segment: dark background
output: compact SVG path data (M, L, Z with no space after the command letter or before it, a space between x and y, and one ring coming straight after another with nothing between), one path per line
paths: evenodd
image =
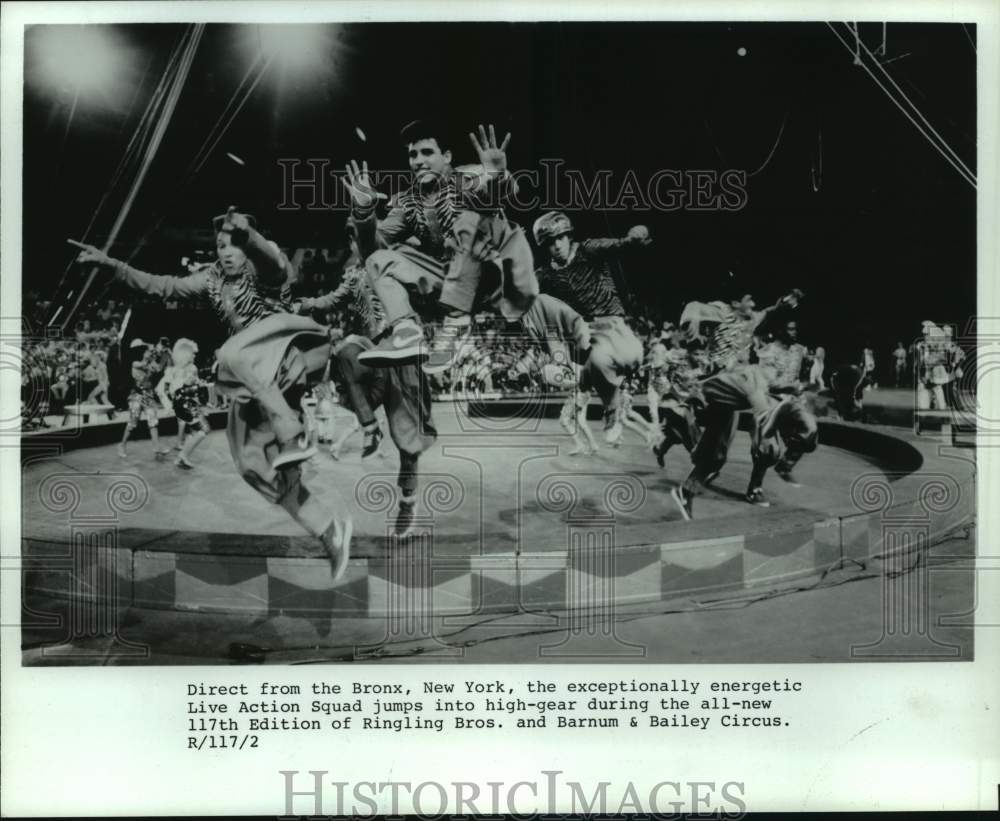
M532 169L544 158L558 158L586 175L608 168L618 182L630 168L642 182L659 169L762 169L748 181L748 204L740 212L584 212L571 214L581 236L621 235L634 223L648 224L656 242L623 270L636 307L674 318L688 299L716 300L731 270L763 304L796 285L808 293L799 317L804 342L827 346L828 361L857 360L867 339L884 363L896 340L911 341L925 319L964 325L976 306L976 192L916 130L823 23L795 24L370 24L320 27L314 66L298 72L274 62L197 174L184 175L209 131L232 100L254 57L255 26L208 25L173 118L112 254L161 273L179 273L179 257L205 241L208 221L232 202L254 213L282 247L343 245L344 210L282 211L279 159L330 159L333 169L365 156L374 169L406 167L397 131L405 121L430 112L447 114L459 135L481 121L514 133L507 158L512 169ZM88 100L43 80L36 64L43 26L27 31L24 142L24 288L53 295L74 253L62 240L83 235L181 34L184 25L108 26L124 59L112 93ZM885 67L972 171L976 171L975 26L956 24L889 24ZM99 244L113 222L123 197L113 191L88 237ZM860 27L871 50L883 40L880 24ZM457 163L476 159L464 135L454 146ZM512 213L527 229L538 213ZM226 158L226 151L243 158L243 167Z

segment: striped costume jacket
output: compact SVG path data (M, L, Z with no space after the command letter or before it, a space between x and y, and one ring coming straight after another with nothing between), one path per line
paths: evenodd
M516 183L509 173L497 176L484 175L481 166L461 166L445 176L430 190L422 191L415 186L404 191L396 197L386 217L377 221L374 207L364 209L354 208L350 221L357 232L359 247L364 257L379 248L387 248L409 241L418 241L421 252L441 261L448 260L452 250L449 244L457 217L461 211L471 211L505 218L503 206L517 191Z
M378 339L388 328L384 308L372 288L365 269L359 266L351 266L344 270L341 283L335 290L323 296L303 299L302 306L305 310L324 311L347 310L345 335L354 334L364 336L372 340Z
M115 267L115 279L135 290L165 299L207 299L232 335L270 315L291 312L289 282L292 269L287 258L255 231L251 231L246 250L247 260L240 270L232 275L227 275L218 263L184 277L153 275L136 269L123 262L118 262Z

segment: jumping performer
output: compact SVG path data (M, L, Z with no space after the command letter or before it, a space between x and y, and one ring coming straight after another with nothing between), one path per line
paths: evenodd
M689 303L682 313L681 326L686 329L690 340L701 340L700 328L706 322L716 327L707 340L707 370L711 375L700 384L706 404L704 429L692 454L693 468L683 485L672 490L672 498L684 518L691 519L694 496L699 495L724 466L736 427L739 411L748 409L753 412L753 428L751 432L751 453L755 466L745 497L752 505L770 506L759 482L763 475L756 462L766 471L766 464L774 455L774 448L764 449L764 441L777 434L776 425L779 419L785 427L786 441L808 448L808 441L799 442L795 416L776 412L781 405L769 401L767 381L759 366L749 363L756 330L771 313L781 307L796 307L802 296L802 291L795 290L764 311L755 311L756 303L749 293L728 303Z
M507 169L506 151L510 134L498 145L493 125L468 135L480 159L480 166L454 168L445 129L439 124L418 120L405 126L401 134L406 144L413 185L398 196L385 219L375 219L377 197L370 185L367 163L348 165L346 185L352 197L352 220L366 255L365 265L375 292L383 306L391 331L378 345L360 355L359 361L370 367L386 367L424 360L424 372L439 373L451 368L470 344L471 311L483 292L507 319L516 319L538 291L530 247L521 228L507 221L502 205L516 192L516 183ZM408 292L434 297L447 315L429 350Z
M165 299L207 298L232 334L218 352L217 388L232 398L227 432L233 461L244 480L270 501L281 506L324 546L330 556L334 578L342 576L348 560L352 523L348 515L342 520L302 484L301 463L317 452L300 441L305 431L298 402L310 383L322 378L331 352L327 329L307 318L291 314L287 285L293 269L285 256L255 230L251 218L231 207L226 214L214 219L218 260L213 266L184 277L159 276L141 272L93 247L71 240L81 251L78 261L98 264L113 270L116 280L134 289Z
M431 396L427 385L415 361L397 363L389 367L375 369L364 362L364 354L376 348L376 340L389 335L390 328L385 309L364 268L352 266L346 269L340 286L334 291L320 298L303 300L300 310L329 311L339 307L346 308L349 334L335 345L331 362L331 377L339 386L346 406L353 411L364 433L363 460L378 452L384 433L376 418L376 410L383 406L390 435L400 454L398 481L400 492L394 535L402 537L410 530L415 513L419 455L436 441L436 433L431 416ZM361 244L353 227L349 225L349 235L356 260L361 258ZM338 459L343 440L354 431L349 429L331 449L331 455Z
M577 446L569 455L594 455L599 448L587 422L586 413L595 387L603 394L607 394L609 363L614 361L615 353L611 350L612 338L604 333L594 335L584 317L569 305L550 294L541 293L514 326L538 347L538 352L526 354L517 367L523 372L533 371L540 374L544 382L554 387L574 390L561 410L560 422L564 429L573 436Z
M533 225L533 233L536 244L549 253L549 265L538 269L537 274L541 289L559 299L583 316L588 323L592 337L605 339L598 354L606 358L605 362L595 362L603 376L595 385L582 387L595 389L603 402L605 417L605 440L610 443L617 441L622 435L620 389L625 373L642 363L642 344L625 321L625 310L609 265L611 259L627 249L651 244L648 228L641 225L632 226L625 238L576 240L573 236L573 225L563 212L553 211L540 216Z

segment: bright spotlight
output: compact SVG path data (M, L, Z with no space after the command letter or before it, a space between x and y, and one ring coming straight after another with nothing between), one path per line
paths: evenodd
M98 95L109 97L114 93L126 70L126 50L109 26L95 25L66 26L62 25L46 25L35 28L30 39L30 71L39 82L47 86L83 97Z
M276 64L278 68L297 70L309 70L322 67L330 55L329 52L332 46L329 27L321 24L272 24L257 26L257 46L262 56Z

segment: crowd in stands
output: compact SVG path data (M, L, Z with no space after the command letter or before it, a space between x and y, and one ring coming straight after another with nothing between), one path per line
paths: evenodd
M24 309L29 331L24 340L22 351L22 413L26 427L38 426L45 415L62 413L67 405L82 403L110 404L109 351L118 339L123 309L113 298L88 306L80 315L69 334L49 336L44 329L52 305L34 292L27 292L24 298Z
M62 414L67 406L83 403L111 404L123 408L129 385L112 385L115 378L127 380L127 369L116 369L109 374L108 361L118 340L126 304L109 297L86 306L75 320L71 334L52 338L37 333L25 340L22 376L22 401L24 424L29 428L43 424L42 416ZM556 391L532 371L527 373L515 367L533 346L526 338L510 329L500 316L482 312L473 318L473 337L477 356L466 361L464 366L432 378L432 391L439 396L457 393L496 395L529 394L536 395ZM646 360L658 346L674 347L680 344L680 333L671 322L652 315L631 317L630 322L643 343ZM53 307L35 292L25 294L25 310L32 328L42 328ZM634 395L645 395L648 373L643 367L628 380L627 389ZM324 318L335 336L342 335L349 320L342 312L332 312ZM316 276L307 288L300 282L299 293L319 292L328 287L328 276ZM806 369L823 360L821 347L818 355L810 350L804 359ZM432 340L437 327L436 323L426 323L427 336Z
M45 414L61 415L66 406L82 403L112 404L122 408L130 386L114 384L116 380L127 380L128 369L109 369L109 358L124 354L112 351L118 342L125 311L134 302L102 297L81 308L69 333L50 337L44 331L54 306L35 290L24 295L24 313L31 332L25 342L22 375L23 422L26 427L38 426ZM454 371L432 378L432 390L438 396L461 392L487 395L538 394L554 391L534 372L526 373L514 366L532 346L494 314L484 313L474 316L472 332L477 354ZM881 384L911 387L920 381L922 343L918 340L905 347L901 341L882 360L869 342L859 350L857 363L869 388ZM345 261L344 256L313 249L299 249L292 252L303 273L294 289L297 297L322 294L336 285ZM681 332L673 323L647 308L644 314L631 316L629 323L643 344L646 363L656 351L681 345ZM795 343L802 351L801 383L826 388L827 366L823 347L806 347ZM627 380L626 389L634 396L646 395L649 370L643 366ZM343 312L334 312L322 317L336 336L345 334L349 321ZM762 350L776 338L774 329L764 327L755 347ZM211 366L212 353L203 346L201 368L207 371ZM426 323L427 336L432 340L438 324ZM951 366L950 373L960 373L956 364ZM191 262L206 264L192 257Z
M26 330L22 346L21 388L22 424L26 430L46 426L44 417L64 415L67 407L84 404L124 408L129 386L127 382L127 369L113 367L121 357L128 357L128 351L121 352L118 347L124 313L128 306L113 298L103 298L83 307L73 322L71 330L63 333L46 331L46 322L50 317L52 305L35 291L28 291L23 300Z

